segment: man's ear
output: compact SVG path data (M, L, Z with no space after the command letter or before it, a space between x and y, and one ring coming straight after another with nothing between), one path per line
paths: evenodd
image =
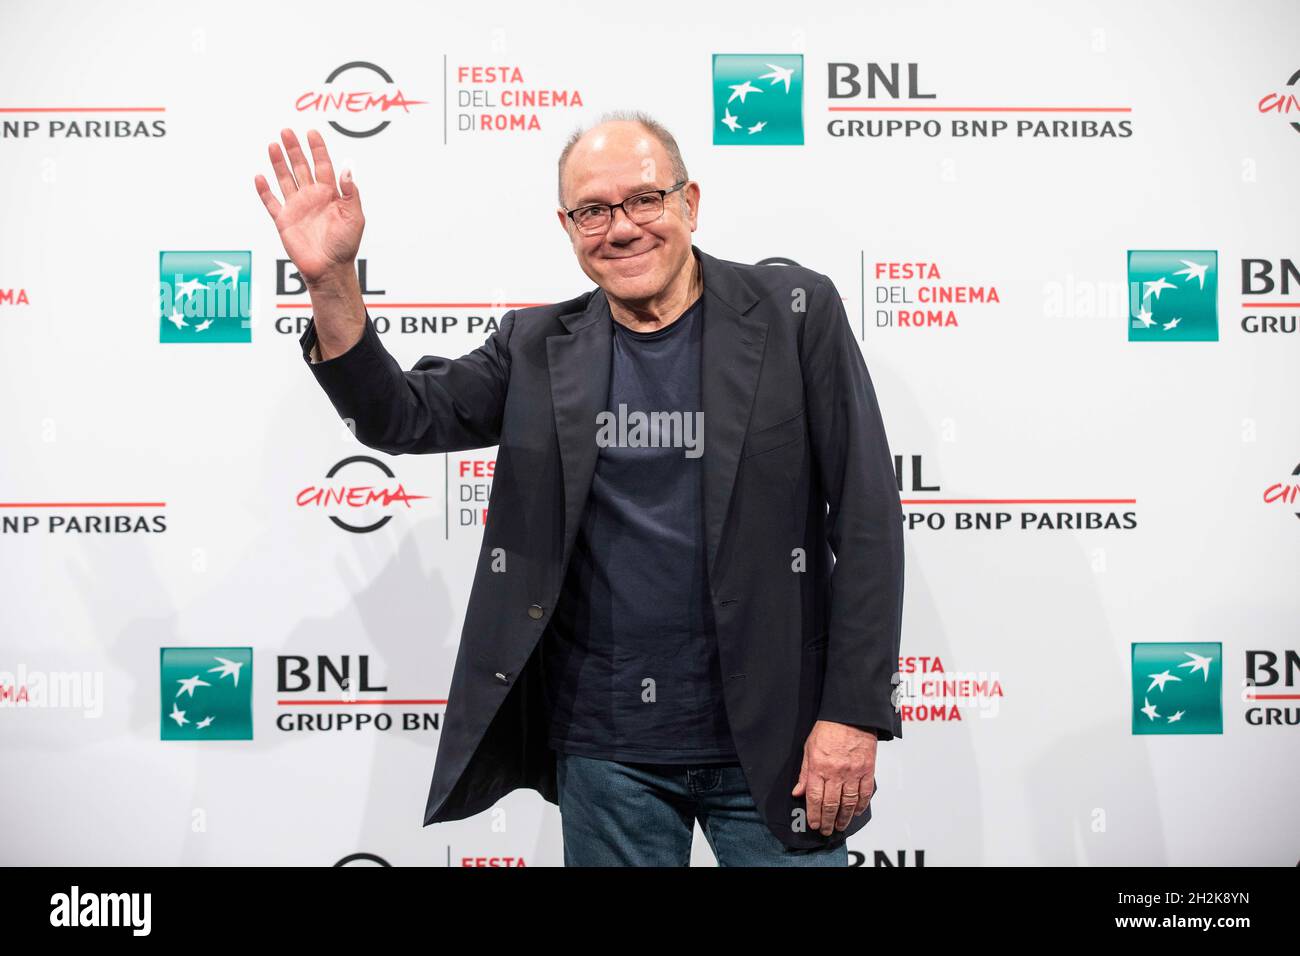
M571 221L563 209L557 208L557 217L561 228L568 237L569 234L569 224Z
M696 231L698 224L700 193L699 185L695 182L691 180L683 189L683 195L688 204L690 228L692 232Z

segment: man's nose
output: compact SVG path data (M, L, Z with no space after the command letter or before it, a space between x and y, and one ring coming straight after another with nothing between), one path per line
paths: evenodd
M613 209L611 213L612 219L607 233L617 239L622 237L633 238L641 231L641 227L632 221L623 207L618 207Z

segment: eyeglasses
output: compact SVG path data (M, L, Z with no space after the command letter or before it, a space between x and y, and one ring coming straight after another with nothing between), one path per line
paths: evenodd
M612 223L614 209L622 208L626 216L636 224L647 224L661 217L664 210L664 197L682 188L689 181L680 181L669 188L649 191L632 196L617 204L596 203L565 211L583 235L591 236L605 233Z

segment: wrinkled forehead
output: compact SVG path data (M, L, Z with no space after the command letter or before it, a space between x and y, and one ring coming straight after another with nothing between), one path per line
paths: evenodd
M588 132L575 146L565 163L565 199L571 207L593 202L616 202L647 189L670 185L670 166L665 150L655 137L641 128L599 127Z

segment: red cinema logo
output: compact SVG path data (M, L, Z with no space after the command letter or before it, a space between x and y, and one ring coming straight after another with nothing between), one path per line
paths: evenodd
M296 99L295 107L299 112L311 111L340 114L339 118L328 120L330 127L345 136L360 138L373 136L384 130L391 121L387 116L391 111L398 110L409 115L411 106L422 105L428 102L408 99L385 70L375 64L363 61L352 61L339 66L326 77L324 89L305 92ZM392 89L375 89L383 84Z
M391 520L396 507L411 508L411 503L429 496L408 494L393 473L382 461L366 456L354 456L343 460L331 468L326 476L327 480L336 479L344 469L349 469L348 480L320 486L310 485L302 489L296 496L296 503L301 508L312 507L335 512L328 515L332 523L343 529L355 533L366 533L378 530ZM386 480L376 484L372 478L369 482L353 483L360 467L360 474L369 475L369 469L377 469ZM357 518L366 523L357 523Z

